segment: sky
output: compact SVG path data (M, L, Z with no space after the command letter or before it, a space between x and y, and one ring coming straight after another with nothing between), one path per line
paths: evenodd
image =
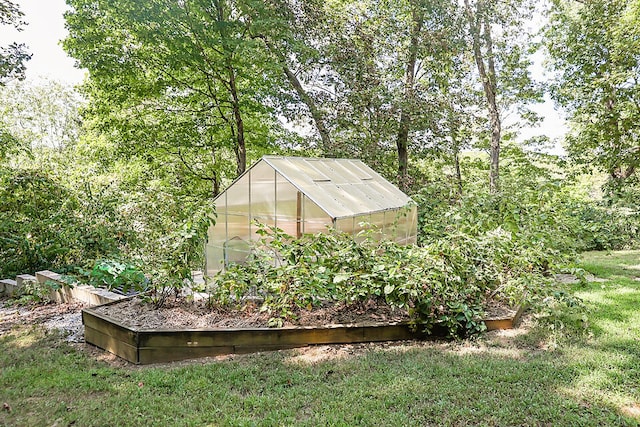
M29 51L33 55L31 60L27 62L27 80L34 80L43 77L72 84L79 84L84 77L84 71L74 67L74 60L67 56L60 44L60 40L66 37L67 32L64 26L63 14L67 7L64 0L13 0L25 15L24 20L29 24L19 32L8 26L1 26L0 31L0 45L6 45L12 42L26 43Z
M0 27L0 45L5 45L11 42L25 42L33 56L27 64L27 80L37 80L41 77L60 81L70 84L78 84L84 79L85 71L79 69L74 66L75 61L66 54L62 48L60 42L67 34L64 24L63 12L68 9L64 0L13 0L23 11L28 24L20 33L7 26ZM520 139L524 139L538 135L546 134L553 141L559 141L566 131L566 125L559 112L554 109L554 104L547 98L545 103L534 106L534 110L545 118L540 126L533 128L523 129ZM534 79L544 79L544 71L540 60L536 60L532 72ZM561 154L563 151L557 143L555 148L550 151L555 154Z

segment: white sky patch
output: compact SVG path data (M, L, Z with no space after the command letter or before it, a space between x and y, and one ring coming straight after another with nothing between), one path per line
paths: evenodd
M85 71L74 67L75 61L65 53L59 41L66 37L68 33L64 26L63 14L68 8L64 0L12 0L18 5L25 16L23 18L28 24L19 32L9 25L0 27L0 45L4 46L12 42L25 43L28 47L28 51L33 54L32 59L28 61L26 74L28 80L36 80L41 77L60 81L71 84L78 84L84 79Z

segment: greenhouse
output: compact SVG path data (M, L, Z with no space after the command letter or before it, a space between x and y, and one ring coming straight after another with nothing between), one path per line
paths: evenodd
M330 227L355 235L365 227L372 227L378 238L393 240L401 244L416 243L417 215L415 203L410 198L360 160L264 156L231 184L227 189L216 197L215 202L217 217L216 224L209 229L206 250L207 274L212 275L229 264L244 262L250 253L250 241L259 239L257 223L278 227L291 236L300 237L304 234L324 232Z

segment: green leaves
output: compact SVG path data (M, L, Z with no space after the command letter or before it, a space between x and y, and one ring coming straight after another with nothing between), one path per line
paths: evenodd
M458 232L446 235L424 247L400 246L392 242L376 241L369 232L359 236L358 242L351 236L333 230L295 240L274 227L263 227L264 238L254 245L254 256L244 264L233 265L213 278L211 303L215 305L233 305L241 308L246 297L261 297L264 301L262 308L273 316L273 325L282 324L282 319L294 318L297 310L334 302L351 303L375 299L408 312L415 327L430 330L439 325L446 328L451 336L466 336L485 330L481 320L484 302L487 297L512 302L521 302L525 294L532 295L546 294L550 290L549 282L542 276L548 273L547 266L539 265L536 259L540 254L530 251L505 232L493 231L474 237ZM528 281L519 281L520 276L528 271Z
M24 79L24 74L26 70L26 62L32 57L27 51L27 46L23 43L12 43L7 46L0 47L0 87L3 86L8 82L15 79ZM16 3L8 0L3 0L0 4L0 25L10 25L19 30L26 24L22 19L24 15Z
M640 46L637 35L640 19L640 12L635 1L627 0L599 0L580 3L559 0L554 2L550 15L550 22L546 29L546 44L551 57L550 66L556 73L551 92L554 99L567 110L573 131L567 138L567 149L573 160L590 170L594 165L609 175L611 182L618 186L626 185L638 165L638 136L640 132L640 83L637 78L640 58Z

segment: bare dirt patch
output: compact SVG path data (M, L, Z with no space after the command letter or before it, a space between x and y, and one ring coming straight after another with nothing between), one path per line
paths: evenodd
M161 308L157 309L138 298L133 298L113 305L94 307L95 312L109 317L126 326L141 329L190 329L213 328L250 328L267 327L271 316L268 312L260 311L260 307L251 301L238 310L211 308L204 301L192 302L181 300L171 300ZM343 303L331 304L324 304L311 310L301 309L296 310L292 319L285 322L283 326L316 326L342 324L375 324L399 322L409 320L407 312L373 300L347 305Z
M81 318L81 311L84 305L79 303L49 304L44 304L21 306L10 305L8 301L0 301L0 336L4 335L16 327L27 325L41 325L49 329L58 329L64 333L66 341L79 343L84 341L84 330Z
M271 314L260 310L259 306L253 302L249 302L240 309L235 310L209 307L204 300L195 302L188 302L182 299L170 300L159 310L137 297L111 305L95 307L94 312L107 316L125 326L138 329L202 329L225 328L257 328L268 327ZM371 299L347 305L343 303L326 303L312 309L297 309L292 318L284 322L284 327L303 326L321 326L358 324L363 325L404 322L410 320L407 310L392 307L382 301ZM486 307L487 319L496 319L515 316L516 310L497 302L491 302Z

